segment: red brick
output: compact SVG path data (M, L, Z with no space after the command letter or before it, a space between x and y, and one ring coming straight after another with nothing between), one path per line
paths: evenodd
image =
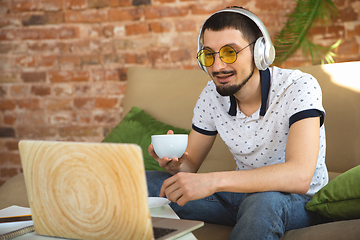
M79 36L79 32L80 32L78 27L76 26L63 26L58 30L59 32L59 38L62 39L67 39L78 38Z
M46 55L44 54L39 56L38 65L40 67L52 67L56 66L57 62L57 55Z
M11 26L13 23L15 18L12 16L6 15L4 13L0 19L0 28ZM6 7L5 8L2 4L2 6L4 9L4 12L7 12L8 10L9 9L5 9ZM1 2L0 4L1 5ZM1 9L1 6L0 7Z
M108 7L110 5L109 0L88 0L88 8L101 8Z
M113 53L107 54L102 55L102 60L104 64L119 63L120 63L120 58L121 60L124 58L115 52L111 52Z
M29 28L25 28L20 30L19 31L19 35L22 40L36 40L40 39L40 34L39 29Z
M132 3L133 6L147 5L151 5L151 0L133 0Z
M344 8L339 10L339 15L338 19L342 20L341 21L341 22L358 21L359 19L359 15L353 8L349 6L349 7Z
M274 9L278 10L282 9L286 9L288 7L286 1L270 0L266 0L268 1L256 1L255 5L257 10L260 12L267 12L274 11Z
M195 4L191 6L191 13L195 15L207 15L204 18L204 20L211 14L217 11L218 10L222 9L222 7L216 6L218 5L210 7L206 5L199 4Z
M62 53L62 54L71 52L71 45L73 45L69 42L49 42L39 41L36 41L32 42L28 42L28 47L29 51L34 52L42 53L46 52L57 53Z
M18 0L14 0L10 2L12 3L11 10L14 12L21 12L36 11L40 9L40 6L41 2L39 1Z
M68 9L75 10L79 10L86 9L86 0L66 0L66 6Z
M51 82L68 82L75 81L73 82L84 81L89 81L90 77L90 75L88 71L56 71L54 72L50 72L49 74L49 78Z
M39 29L39 39L56 39L58 38L58 34L59 30L55 28L41 28L43 29Z
M91 93L93 85L94 84L83 84L79 85L75 85L75 93L78 95L85 95Z
M164 62L169 62L169 51L166 49L161 49L157 50L153 50L148 52L148 59L151 64L155 64L159 62L163 63Z
M57 127L50 126L38 125L34 126L27 124L29 125L24 125L17 127L17 132L19 137L22 138L32 138L39 139L47 137L52 137L56 136L58 131L57 128Z
M338 54L343 56L344 55L350 55L348 56L354 55L359 56L359 43L355 40L345 40L339 45L338 50Z
M16 167L3 167L5 168L1 168L0 171L0 175L2 178L6 177L10 177L14 176L18 174L18 168Z
M1 13L3 13L10 12L11 10L11 2L9 1L3 1L1 2L0 3L0 9Z
M0 99L0 110L14 110L16 106L16 102L15 100L5 99Z
M114 69L109 69L105 70L105 80L110 81L108 80L117 81L119 80L119 71Z
M7 96L8 88L6 86L0 86L0 98L5 98L6 94Z
M132 4L132 0L110 0L110 6L113 7L120 7L131 6Z
M176 2L176 0L156 0L157 2L164 3L169 3Z
M88 112L77 112L77 118L79 123L84 124L90 124L92 121L92 114Z
M103 36L105 36L107 38L113 37L114 35L114 26L112 25L106 25L108 26L103 26L102 31Z
M10 151L14 151L18 150L18 146L19 140L9 140L5 142L5 146L7 150L8 149Z
M22 16L22 24L25 26L37 25L54 24L59 24L63 22L63 13L54 13L54 12L50 14L47 13L43 14L27 14Z
M73 89L72 85L66 84L60 84L62 85L58 85L54 87L53 86L52 93L56 96L72 96L73 94Z
M94 71L93 69L91 73L93 81L98 82L105 81L105 73L104 69L95 69Z
M80 66L80 57L76 55L64 55L66 56L61 56L59 59L59 65L62 67L68 67L72 68Z
M357 38L359 36L360 30L360 25L356 26L355 25L352 29L348 29L346 33L346 38L348 39Z
M14 129L10 127L1 127L0 125L0 138L11 138L15 137L16 134Z
M187 50L179 50L175 51L171 51L170 54L172 62L186 61L191 58L192 54Z
M0 29L0 40L15 40L17 37L17 30L11 29Z
M12 85L10 88L10 90L11 96L18 97L22 97L27 96L30 92L30 86L26 84L27 85Z
M343 26L328 26L330 27L322 26L314 26L316 27L312 27L309 31L309 35L313 37L317 35L320 36L321 39L337 39L344 38L345 32L345 30Z
M94 136L98 136L100 131L99 130L99 129L93 127L75 126L69 126L67 127L63 127L59 128L59 133L60 137L79 137L83 136L87 137Z
M168 23L162 21L160 22L154 22L150 23L150 28L152 32L158 33L169 32L171 29L172 28L171 23L168 22Z
M0 83L11 83L18 82L18 78L16 73L6 72L3 71L2 73L0 70Z
M0 42L0 53L4 54L12 52L16 49L17 46L14 44L10 42Z
M137 23L133 24L130 24L126 26L126 32L128 36L133 35L144 34L149 33L149 24L147 23Z
M21 110L21 108L30 109L39 109L40 104L39 99L21 99L19 100L18 101L18 106Z
M43 0L42 2L43 6L43 10L47 11L48 12L54 12L58 11L63 10L63 0Z
M20 29L19 35L21 39L26 40L33 40L50 39L54 39L58 38L58 33L59 31L55 28L25 28L21 30Z
M18 112L17 122L17 126L23 126L21 125L30 126L44 126L46 123L47 122L46 118L45 111L44 109L32 109L34 110L22 111L19 114Z
M67 124L74 122L78 122L74 116L73 112L67 111L60 111L62 112L57 111L53 113L50 113L49 118L49 123L53 125L57 125L62 124L62 125Z
M8 124L11 125L15 123L16 121L16 115L12 113L8 114L4 114L4 124Z
M15 124L16 120L16 115L12 113L8 114L4 114L4 124L8 124L11 125Z
M101 62L101 56L97 55L88 55L86 56L82 56L80 57L80 61L81 65L99 65Z
M79 53L83 54L94 53L100 53L101 51L101 45L98 39L83 39L73 42L72 47L72 53Z
M71 98L50 98L49 100L48 98L44 104L47 110L53 111L64 110L72 110L72 105L73 99Z
M186 7L165 7L159 6L161 7L146 7L145 14L145 18L148 19L152 19L170 17L176 17L185 16L189 13L190 9Z
M1 154L0 152L0 165L7 164L15 165L20 164L21 166L21 162L19 154L17 153L6 152L2 152Z
M196 25L196 23L192 20L185 20L187 19L183 20L177 21L175 27L176 25L176 31L180 32L191 31L195 31L197 30Z
M120 81L126 81L127 79L127 70L129 69L125 68L121 68L118 70L119 72Z
M111 9L109 12L109 21L121 21L132 20L132 21L136 20L140 20L144 15L144 9L142 8L137 8L123 9L119 8L121 9Z
M110 114L108 112L104 113L96 114L94 117L95 122L100 123L107 123L105 124L114 123L116 120L116 116L114 114Z
M21 73L21 79L25 82L45 82L46 78L46 73L44 72L25 72Z
M49 86L41 85L36 85L31 87L31 94L38 96L46 96L51 94L51 88Z
M94 107L94 102L95 102L94 98L75 98L74 101L74 107L78 108L79 109L93 109Z
M107 12L108 11L102 10L88 10L84 11L73 11L65 12L64 18L65 16L65 22L70 23L93 23L106 22L108 17Z
M17 58L16 60L16 64L20 67L34 67L38 64L37 63L34 57L29 55L27 56L22 56Z
M106 83L105 87L102 88L103 92L100 91L100 89L99 89L99 93L111 95L121 96L121 95L125 94L126 88L126 83L122 82L117 82L119 81L114 82L112 81L107 83ZM121 101L121 99L118 100Z
M117 99L115 98L96 98L95 103L95 107L98 108L112 108L116 107L117 101Z
M126 53L125 56L125 63L132 64L142 64L146 63L147 59L147 56L144 54L130 53Z

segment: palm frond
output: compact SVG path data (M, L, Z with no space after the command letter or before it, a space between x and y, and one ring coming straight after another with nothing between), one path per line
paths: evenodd
M297 4L294 12L289 15L285 27L276 36L274 43L277 55L275 61L277 63L283 62L291 56L297 49L302 48L306 49L314 61L313 57L322 58L326 56L326 60L333 60L329 52L324 53L325 49L333 50L332 46L328 47L323 47L319 45L311 43L307 37L309 29L317 22L321 21L326 23L331 20L333 16L337 14L337 9L332 0L296 0Z

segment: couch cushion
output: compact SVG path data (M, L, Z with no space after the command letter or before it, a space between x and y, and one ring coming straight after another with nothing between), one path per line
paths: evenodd
M328 184L315 194L311 201L306 204L306 209L311 211L315 211L325 216L333 219L340 220L360 218L360 173L360 166L357 166L340 175L330 182Z
M6 181L0 188L0 209L1 209L14 205L16 205L24 207L29 207L29 203L25 184L23 172Z
M129 112L123 119L105 138L102 142L123 143L133 143L138 144L142 148L145 167L145 170L157 170L164 171L152 157L148 153L148 147L151 142L151 135L162 134L166 134L168 130L173 129L174 133L183 134L189 134L190 130L188 130L172 126L168 124L163 123L157 120L138 107L133 107Z

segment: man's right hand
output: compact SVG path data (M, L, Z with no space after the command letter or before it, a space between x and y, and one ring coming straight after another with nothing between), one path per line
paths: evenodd
M167 157L162 158L162 159L158 157L154 150L154 148L152 144L150 144L148 148L149 155L153 157L159 164L159 166L165 169L166 171L167 172L174 175L175 174L179 172L180 172L181 167L184 160L188 155L188 154L186 151L181 158L174 158L170 159ZM169 134L173 134L175 133L171 130L170 130L166 133Z

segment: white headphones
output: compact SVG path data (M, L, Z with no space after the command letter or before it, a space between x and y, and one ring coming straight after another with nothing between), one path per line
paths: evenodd
M211 15L204 23L215 14L222 12L233 12L238 13L244 15L252 20L259 28L262 33L263 37L260 37L256 40L254 48L254 60L256 67L260 70L266 70L273 62L275 58L275 49L272 44L270 36L265 26L261 20L257 16L251 12L242 8L228 8L219 11ZM198 38L198 52L203 48L201 41L201 34L203 26L202 26L199 33ZM206 67L200 64L199 60L198 64L201 69L207 72Z

